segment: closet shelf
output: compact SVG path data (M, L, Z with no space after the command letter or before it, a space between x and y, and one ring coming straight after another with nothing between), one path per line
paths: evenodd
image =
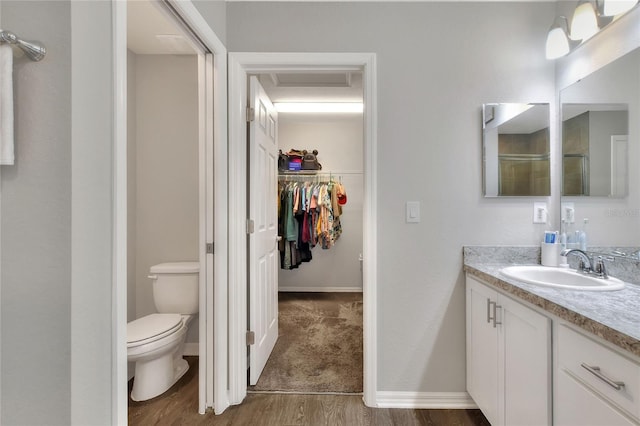
M306 175L316 175L322 173L320 170L302 170L298 171L279 171L279 176L287 176Z

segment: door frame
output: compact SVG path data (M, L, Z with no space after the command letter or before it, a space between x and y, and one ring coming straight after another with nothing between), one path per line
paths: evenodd
M228 326L229 338L229 395L231 404L240 404L247 394L247 347L246 343L247 321L247 223L247 138L246 123L248 74L282 71L338 71L350 70L363 72L364 112L364 189L363 234L363 399L366 406L377 407L376 395L377 383L377 168L377 110L376 55L372 53L239 53L231 52L228 57L229 67L229 129L229 218L229 252ZM224 300L216 299L214 310L226 308ZM215 381L221 381L225 378L216 377Z
M227 374L227 361L226 306L215 313L213 300L226 300L227 277L227 49L193 4L179 0L154 0L169 8L184 27L188 28L211 53L199 55L199 69L206 70L199 78L199 85L204 83L204 87L199 88L200 120L199 165L204 167L200 174L200 199L204 201L199 213L201 223L199 239L199 254L201 265L205 263L204 274L200 280L200 326L199 349L200 367L199 390L199 411L202 415L207 408L215 406L223 411L229 404L226 382L219 388L213 377ZM113 258L112 345L112 424L127 424L128 405L126 329L127 321L127 94L127 2L112 0L113 84L114 109L113 114L113 188L113 213L114 217L113 236L114 254ZM206 254L205 243L216 243L215 256ZM217 321L219 316L225 316L225 322ZM220 356L220 349L224 350L224 356Z

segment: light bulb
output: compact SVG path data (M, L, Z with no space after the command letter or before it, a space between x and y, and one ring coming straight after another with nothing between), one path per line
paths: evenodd
M571 23L571 38L574 40L586 40L598 32L599 29L595 10L592 4L588 1L580 1L574 12Z
M632 8L637 4L637 0L605 0L603 5L603 9L602 14L605 16L613 16L618 15L624 13Z
M556 18L548 33L546 41L546 59L555 59L563 56L569 53L570 47L567 31L567 22L565 16L561 16Z

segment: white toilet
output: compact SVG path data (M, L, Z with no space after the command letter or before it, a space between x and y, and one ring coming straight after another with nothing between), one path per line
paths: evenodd
M165 392L183 376L188 369L188 362L182 358L185 339L188 325L194 314L198 313L198 288L199 262L174 262L155 265L150 268L150 277L153 281L153 297L157 312L127 323L127 353L129 362L135 362L134 382L131 397L135 401L144 401L155 397Z

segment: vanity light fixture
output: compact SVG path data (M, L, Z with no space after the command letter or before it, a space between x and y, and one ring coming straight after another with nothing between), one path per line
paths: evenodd
M622 14L633 8L638 2L638 0L602 0L602 15L607 16L613 16Z
M277 102L273 105L278 112L293 113L363 113L363 103L359 102Z
M572 16L571 21L570 32L567 23L567 18L562 16L556 17L547 35L546 46L546 59L556 59L566 55L574 48L594 35L602 28L609 24L616 18L627 12L637 6L640 0L579 0Z
M597 15L593 3L589 0L580 0L574 11L571 23L570 37L574 40L580 40L584 41L596 34L599 30Z
M570 42L568 32L568 27L567 18L564 16L557 16L555 19L547 35L546 46L546 59L555 59L564 56L570 52Z

